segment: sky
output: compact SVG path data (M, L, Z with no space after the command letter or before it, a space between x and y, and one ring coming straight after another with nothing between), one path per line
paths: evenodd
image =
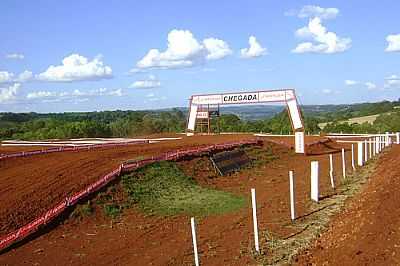
M234 1L181 1L177 0L161 1L111 1L77 0L41 1L1 0L0 5L0 112L56 112L155 109L188 105L188 99L194 94L250 91L287 88L294 88L301 104L333 104L400 99L400 1L393 0L371 1L274 1L270 0Z

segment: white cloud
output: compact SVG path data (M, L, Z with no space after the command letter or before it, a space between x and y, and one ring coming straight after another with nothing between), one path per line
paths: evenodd
M54 102L64 100L82 98L94 97L103 96L123 96L122 89L114 89L100 88L98 89L94 89L86 91L81 91L83 90L76 89L71 92L65 92L43 91L39 91L31 92L26 95L26 98L31 100L38 99L47 99L47 100L51 99L51 102Z
M332 90L330 89L324 89L321 91L325 94L331 94L332 92Z
M122 89L118 89L114 90L111 90L108 95L113 96L119 96L119 97L123 96Z
M214 38L210 38L206 39L201 43L196 39L190 31L186 30L177 30L175 29L169 32L168 37L167 49L163 52L161 52L157 49L151 49L141 60L137 62L135 70L140 69L154 68L163 69L179 68L190 67L203 62L206 60L214 60L221 59L232 53L232 52L227 43L222 40Z
M24 71L18 75L18 77L17 81L20 82L25 82L31 80L33 77L33 73L30 71L24 70L26 71Z
M0 71L0 83L11 83L15 82L20 83L26 82L32 79L33 77L33 75L31 71L28 71L26 70L21 73L15 78L13 77L15 77L14 73L9 72L5 71Z
M9 86L9 87L4 88L0 88L0 103L9 102L7 101L15 100L16 98L16 96L21 86L21 84L19 83L14 83L14 84Z
M6 71L0 71L0 83L5 83L12 82L13 80L14 74Z
M387 89L396 89L400 88L400 76L396 75L392 75L390 76L385 78L384 88Z
M398 35L388 35L386 38L388 45L386 49L384 50L387 52L400 52L400 34L396 34Z
M377 87L377 85L371 82L365 82L364 85L370 90L376 89Z
M267 54L267 48L262 47L260 43L257 40L255 36L250 36L249 39L248 44L249 42L249 48L245 48L241 49L240 53L242 58L254 58L262 56Z
M12 53L10 54L6 54L5 58L6 57L8 59L15 59L20 60L24 59L24 55L22 54L16 53Z
M369 81L367 82L362 82L354 80L345 80L345 85L348 86L353 86L358 85L367 87L369 90L373 90L377 88L378 86L374 83Z
M53 82L68 82L88 80L97 80L111 78L112 76L112 70L110 66L105 66L101 59L101 56L97 56L91 62L85 57L78 54L71 54L63 59L62 65L55 66L51 65L46 71L36 76L38 80Z
M130 86L131 88L146 89L156 88L161 86L161 82L159 80L158 81L154 75L149 75L147 79L140 80L136 81Z
M357 84L360 82L353 80L345 80L345 84L348 86L352 86Z
M46 91L38 91L36 92L31 92L27 94L26 98L29 99L48 98L51 97L56 97L57 95L57 93L56 92Z
M308 26L298 29L295 34L301 38L311 39L313 42L305 42L298 44L296 48L291 51L294 53L324 53L329 54L341 52L345 51L351 47L351 38L341 38L336 35L336 33L327 31L327 29L321 24L321 20L318 16L309 20Z
M208 52L206 59L211 60L216 60L221 59L231 54L232 54L232 50L229 47L227 43L222 40L214 38L208 38L203 41L203 43L205 48Z
M312 18L317 17L323 19L331 19L336 18L336 17L339 13L339 9L335 8L323 8L318 6L310 5L305 5L307 6L303 6L301 10L299 11L298 16L300 18Z

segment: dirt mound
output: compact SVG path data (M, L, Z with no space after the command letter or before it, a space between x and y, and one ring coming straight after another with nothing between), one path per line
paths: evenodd
M337 143L337 142L333 140L328 138L329 139L324 139L312 142L305 145L305 148L307 155L320 155L334 153L341 152L342 147L344 146Z

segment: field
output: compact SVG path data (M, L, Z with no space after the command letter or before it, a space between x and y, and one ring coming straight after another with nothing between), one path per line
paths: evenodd
M50 265L193 265L190 225L190 216L196 217L200 262L205 265L253 265L259 263L295 263L302 265L313 262L320 264L331 258L336 262L339 255L349 259L357 251L351 241L338 245L339 234L353 230L351 238L355 243L366 236L370 240L359 248L364 259L357 261L361 264L374 257L380 241L392 245L383 253L390 257L399 238L394 232L392 240L385 240L399 223L393 212L398 206L389 199L397 197L396 166L400 146L396 146L386 151L377 159L371 160L366 167L352 172L350 145L315 136L306 138L309 154L305 156L293 153L293 137L256 137L264 143L260 146L245 148L254 163L230 176L217 176L206 155L149 167L124 176L95 195L82 202L78 206L43 230L0 255L0 265L29 264ZM121 163L130 160L155 156L168 151L207 144L257 138L249 134L201 136L186 137L181 135L174 136L182 138L153 143L95 149L77 152L64 152L9 159L0 161L1 174L0 213L0 235L4 235L31 221L64 197L85 187ZM256 188L258 220L260 233L261 256L254 252L250 197L250 188ZM310 162L318 160L320 169L320 203L312 203L309 198L310 177ZM290 219L288 191L289 187L288 173L289 169L295 172L296 206L297 220L293 223ZM329 175L329 153L333 154L336 191L331 188ZM341 148L345 148L348 178L344 181L341 171ZM326 234L314 245L312 241L328 223L331 215L335 215ZM0 147L0 154L33 149L19 146L15 147ZM370 220L377 223L380 219L394 225L389 227L369 225ZM344 204L351 206L345 212L337 214ZM336 245L335 249L326 251L321 247ZM301 251L311 244L311 251ZM381 206L375 200L388 202ZM168 176L168 180L158 179L164 175ZM364 236L364 229L372 235ZM353 220L361 215L366 218ZM290 258L299 251L300 255ZM347 200L355 193L354 199Z
M339 121L339 123L346 123L351 124L355 123L362 124L366 122L370 124L374 124L373 123L377 118L379 116L383 114L374 114L376 115L372 115L357 117L351 118L347 120ZM322 129L329 123L319 123L318 126ZM392 112L387 112L389 113L382 113L385 114L389 114Z

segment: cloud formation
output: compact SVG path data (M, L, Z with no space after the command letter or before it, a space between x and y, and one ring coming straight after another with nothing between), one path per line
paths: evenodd
M392 75L385 78L384 87L386 89L400 89L400 76L398 75Z
M385 50L387 52L400 52L400 34L396 34L392 35L388 35L386 38L388 45Z
M321 22L321 18L317 17L310 19L308 25L297 30L295 33L296 36L303 39L308 39L312 41L304 42L298 44L296 48L291 51L294 53L322 53L329 54L343 52L347 50L351 47L351 42L352 42L350 38L342 38L338 36L334 32L330 32L323 26Z
M369 82L365 82L364 84L369 90L373 90L377 88L377 85L375 83Z
M147 79L144 79L136 81L129 87L133 88L142 89L147 89L156 88L161 86L161 82L159 80L158 81L154 75L149 75Z
M105 96L123 96L122 89L114 89L100 88L98 89L94 89L86 91L84 91L77 89L71 92L66 92L44 91L37 91L31 92L26 95L26 98L31 100L38 99L47 99L60 100L58 101L64 100L78 98Z
M260 43L257 40L255 36L250 36L249 39L248 44L249 42L249 48L244 48L240 50L241 56L243 58L254 58L262 56L267 54L267 48L262 47Z
M8 59L15 59L20 60L24 59L24 55L19 53L10 53L12 54L7 54L4 56Z
M362 82L354 80L345 80L345 85L348 86L353 86L358 85L367 87L369 90L373 90L377 88L378 86L374 83L369 81L365 82Z
M21 84L19 83L14 83L14 84L4 88L0 88L0 103L3 103L11 101L16 99L16 96L21 86Z
M3 83L8 83L13 81L14 74L6 71L0 71L0 84Z
M345 85L350 86L352 86L357 84L360 82L353 80L345 80Z
M178 30L174 29L168 33L167 49L162 52L157 49L151 49L141 60L137 62L136 67L139 69L169 69L190 67L208 60L214 60L221 59L231 54L232 52L227 43L222 40L214 38L210 38L204 39L201 44L193 35L189 30Z
M301 18L310 18L317 17L323 19L331 19L336 18L339 13L339 9L335 8L323 8L319 6L311 5L307 5L302 7L302 8L298 13L298 17Z
M43 81L54 82L69 82L91 80L96 80L107 79L112 78L112 70L110 66L105 66L100 55L96 57L90 61L85 57L78 54L72 54L62 59L62 65L55 66L51 65L45 72L36 75L36 79Z
M26 70L22 72L15 78L13 77L15 77L14 73L9 72L5 71L0 71L0 84L3 83L11 83L16 82L21 83L26 82L32 80L33 76L32 72Z

